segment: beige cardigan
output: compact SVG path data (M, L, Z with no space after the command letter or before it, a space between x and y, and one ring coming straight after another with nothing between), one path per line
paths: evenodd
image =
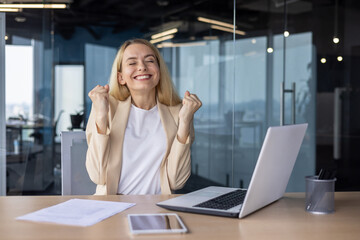
M122 150L125 131L130 111L131 103L131 96L124 101L120 101L111 96L109 98L109 126L105 135L97 132L93 110L91 111L86 130L86 134L88 146L86 161L86 168L90 178L97 186L95 195L113 195L117 193L121 170L122 162ZM194 139L194 133L193 124L191 124L190 135L184 145L177 140L178 120L178 115L182 104L175 106L167 106L157 102L160 118L167 136L167 148L166 153L160 165L160 170L161 190L162 194L171 194L173 190L182 188L191 174L190 146Z

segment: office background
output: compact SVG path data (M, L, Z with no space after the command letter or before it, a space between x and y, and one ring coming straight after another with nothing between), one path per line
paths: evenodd
M360 24L360 4L354 0L287 0L255 0L247 1L235 0L217 1L213 0L185 1L169 0L147 1L97 1L75 0L68 3L68 9L23 9L19 12L0 13L0 92L0 165L1 195L17 195L60 194L57 171L61 170L60 159L60 131L83 131L91 106L87 92L97 84L107 84L112 62L119 46L127 39L137 37L153 40L163 55L171 73L175 85L181 96L188 90L197 94L203 103L203 107L197 112L194 119L196 140L192 147L192 175L182 193L210 185L247 187L268 126L308 122L309 126L294 169L287 191L305 191L305 176L316 174L322 167L337 168L336 190L360 190L360 179L356 176L359 169L359 104ZM152 35L172 30L161 39Z

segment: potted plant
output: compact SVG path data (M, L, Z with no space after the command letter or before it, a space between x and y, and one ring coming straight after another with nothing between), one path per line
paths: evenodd
M72 129L81 128L80 126L82 122L84 119L84 110L79 110L81 111L78 111L74 114L72 114L70 115L72 127Z

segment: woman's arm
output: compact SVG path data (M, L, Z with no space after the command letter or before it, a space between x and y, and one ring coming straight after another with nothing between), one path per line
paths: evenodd
M98 132L97 124L96 124L93 110L92 110L88 121L86 131L86 135L88 146L87 154L86 159L86 168L90 178L95 184L102 185L106 184L106 175L107 161L108 159L110 146L109 145L109 129L105 130L105 135Z
M189 135L191 127L193 128L193 118L196 111L202 106L202 102L199 99L195 94L190 94L190 92L186 90L182 103L183 104L179 113L179 123L177 135L177 139L182 143L185 143Z
M167 163L166 167L170 189L173 190L181 189L185 184L191 174L191 145L194 140L194 130L193 125L191 122L189 133L185 143L181 143L178 139L178 137L175 137L173 142L171 146L170 152L167 158Z
M109 95L108 93L109 89L109 85L101 86L99 85L90 91L88 95L92 101L92 107L86 130L86 135L87 139L88 147L86 162L86 166L90 179L95 183L99 185L104 185L106 182L106 173L107 161L109 153Z
M177 136L174 140L172 144L167 163L167 170L170 187L173 190L179 189L183 187L190 176L191 172L191 153L190 148L192 143L194 139L194 133L193 118L195 113L202 105L202 103L197 96L186 91L183 101L183 104L179 112L179 123L178 127Z

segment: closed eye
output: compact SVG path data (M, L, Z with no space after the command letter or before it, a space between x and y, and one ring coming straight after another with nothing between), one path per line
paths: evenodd
M148 55L145 59L146 62L149 62L154 63L155 61L154 57L151 55L149 57Z

